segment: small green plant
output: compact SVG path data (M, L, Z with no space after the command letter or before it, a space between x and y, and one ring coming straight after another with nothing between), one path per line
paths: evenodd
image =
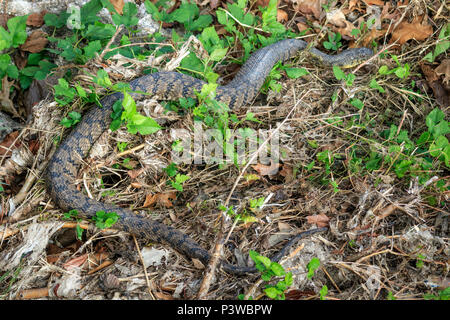
M395 300L397 299L390 290L389 292L388 290L387 299L388 300Z
M447 23L441 30L438 37L438 41L433 51L429 52L423 59L431 63L434 62L435 58L442 53L446 52L450 47L450 23Z
M310 260L311 261L307 264L307 268L308 272L307 275L308 279L312 279L312 278L314 275L315 271L319 268L320 264L320 260L317 258L315 257Z
M319 292L320 301L321 300L326 300L326 296L328 293L328 287L325 285L324 285Z
M183 191L183 183L189 179L191 178L187 175L182 174L178 173L178 169L176 167L175 163L171 162L164 170L170 178L168 182L169 182L172 187L181 192Z
M423 256L425 255L419 254L417 256L416 264L416 268L421 269L424 265L424 259L427 257Z
M398 57L395 55L391 55L391 57L396 63L397 65L398 66L390 70L388 66L384 65L379 68L378 73L381 75L386 75L395 74L398 78L402 79L406 79L410 74L410 67L408 63L406 63L403 65L399 62Z
M426 294L423 296L425 300L450 300L450 287L445 288L447 289L441 290L439 291L437 295L433 294Z
M356 76L352 73L347 74L343 72L341 68L337 66L333 66L333 72L335 76L336 79L340 81L343 80L345 81L346 86L350 87L351 86L352 86Z
M80 122L81 118L81 114L75 111L73 111L68 113L68 117L64 117L60 122L60 124L67 128L69 128Z
M273 262L268 258L261 255L255 251L250 250L249 254L251 259L255 262L255 266L258 271L261 272L261 278L267 283L265 286L264 292L269 298L277 300L284 300L285 296L284 292L286 291L288 287L292 285L293 281L292 275L291 271L286 273L284 269L279 263ZM269 284L270 281L276 281L272 284ZM283 278L280 280L278 279Z
M341 41L342 37L340 33L335 33L331 32L329 33L328 34L328 41L324 41L323 46L328 50L330 50L337 51L342 45Z
M70 211L63 214L63 218L67 220L74 220L78 223L77 224L75 228L76 234L77 239L81 240L82 238L83 230L80 225L81 220L78 216L78 211L74 209L70 210Z
M113 212L106 212L102 210L101 211L97 211L95 216L91 219L96 223L97 228L102 229L109 228L115 224L119 219L119 215L117 213Z
M259 210L264 203L265 199L265 197L260 197L256 199L251 199L249 200L250 208L253 210Z

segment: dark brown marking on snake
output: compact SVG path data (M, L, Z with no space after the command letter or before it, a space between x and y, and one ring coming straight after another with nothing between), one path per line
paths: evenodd
M116 212L120 217L114 228L123 230L156 242L167 244L189 257L199 259L206 264L210 259L210 253L201 247L189 237L176 229L153 220L147 219L135 214L130 210L91 199L76 189L75 182L77 174L83 160L88 154L92 145L109 126L111 119L112 107L115 101L124 97L120 92L105 97L101 100L102 108L95 107L85 114L82 120L60 145L50 161L47 169L46 178L49 193L57 205L65 211L76 209L81 216L89 219L96 215L96 211ZM216 99L228 104L231 109L251 102L257 94L276 61L292 58L297 52L306 48L307 43L301 40L293 39L287 39L263 48L253 53L231 82L224 86L218 86ZM167 99L177 99L181 97L187 97L196 98L195 91L200 91L205 82L187 75L174 72L159 72L138 78L130 82L131 89L141 91ZM336 56L329 56L313 48L309 51L323 63L347 67L357 64L373 55L372 50L365 48L349 49ZM324 230L324 227L304 232L292 240L272 259L277 262L286 252L289 247L299 238ZM236 274L255 272L254 268L237 266L222 262L222 266L225 271ZM133 97L139 97L143 94L133 93Z

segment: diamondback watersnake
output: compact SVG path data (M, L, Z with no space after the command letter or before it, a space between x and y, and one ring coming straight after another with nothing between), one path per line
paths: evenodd
M116 212L119 216L119 220L113 227L159 243L166 243L189 257L198 259L207 264L210 258L210 253L182 232L174 228L150 219L139 216L128 209L91 199L82 192L78 190L75 184L76 177L83 160L88 154L92 146L102 133L109 128L113 103L123 98L123 93L116 93L105 97L101 100L102 108L91 108L76 127L61 144L50 161L47 169L46 178L49 193L58 206L64 210L77 210L80 215L89 219L95 216L97 211ZM260 49L251 55L232 81L226 85L218 87L216 91L216 100L225 102L231 109L249 103L258 93L260 88L276 62L286 60L292 57L299 51L306 49L307 43L301 40L293 39L287 39ZM195 93L200 91L205 82L187 75L175 72L157 72L136 79L130 82L130 86L133 91L142 91L163 100L177 99L181 97L196 97ZM373 55L372 50L366 48L348 49L337 55L331 56L312 48L309 52L324 64L348 67L358 64ZM254 271L254 268L235 266L222 261L222 266L225 271L237 274ZM278 260L285 252L286 246L272 260ZM317 228L306 234L322 230ZM133 93L134 98L143 94Z

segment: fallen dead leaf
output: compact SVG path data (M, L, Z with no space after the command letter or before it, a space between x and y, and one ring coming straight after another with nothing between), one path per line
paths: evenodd
M347 21L345 16L343 12L339 9L337 9L327 13L327 18L330 23L337 27L336 30L338 32L342 35L344 39L349 40L354 38L354 37L351 33L354 28L355 30L355 27L351 22Z
M47 34L41 30L35 30L28 36L24 44L23 43L20 47L21 50L33 53L37 53L43 50L47 44L48 43Z
M292 166L290 166L286 164L284 164L279 174L285 178L285 183L288 183L292 181L293 179L293 170Z
M64 262L63 266L66 270L70 270L74 268L81 267L88 258L88 253L84 254L75 258L71 259L65 263Z
M322 12L322 4L326 4L328 0L291 0L291 1L294 5L294 9L299 12L305 15L313 15L315 19L319 20Z
M144 202L143 207L146 208L151 206L156 202L157 198L156 194L148 194L146 197L145 201Z
M204 265L200 260L193 258L192 261L195 268L201 270L205 269L205 266Z
M257 0L256 3L256 7L260 6L263 7L267 7L270 1L271 0Z
M309 26L304 23L300 22L299 22L296 24L299 31L300 32L307 30L308 30Z
M28 17L26 23L29 26L37 27L41 27L44 23L44 17L47 12L48 11L44 10L39 13L31 13Z
M308 216L306 217L307 221L307 223L312 224L316 224L318 228L328 226L329 219L325 214L321 213L322 214Z
M418 21L421 19L416 18L412 23L404 22L400 23L394 31L393 30L392 37L390 43L396 42L401 45L405 43L409 40L413 39L417 41L421 41L425 40L431 36L433 32L432 26L428 24L423 24Z
M370 6L373 5L382 6L384 5L384 1L382 0L363 0L366 4L366 5Z
M278 9L277 12L277 21L280 22L286 22L288 19L288 15L284 10Z
M20 141L16 140L19 134L19 131L16 131L9 133L3 140L0 144L0 155L5 156L3 155L10 156L13 150L17 148L21 145Z
M124 0L109 0L110 2L113 6L116 11L121 15L123 14Z
M140 169L128 170L127 173L131 179L136 179L139 175L145 171L145 169L143 168L138 168Z
M421 69L425 76L425 78L429 86L432 90L437 103L441 106L445 108L449 106L450 100L449 91L445 88L443 83L440 79L439 75L430 66L423 63L420 64Z
M437 75L440 76L444 76L443 82L447 85L449 84L450 78L450 59L444 59L438 67L434 70Z
M327 18L329 22L336 26L340 28L342 28L346 26L346 18L343 12L339 9L336 9L326 13Z
M282 165L279 163L275 163L271 161L271 165L268 166L268 165L261 164L259 163L255 165L252 165L252 168L256 171L257 171L260 176L264 176L269 175L269 176L274 175L278 172L279 168Z
M147 195L143 205L144 209L145 208L149 207L157 203L167 208L169 208L173 206L171 200L175 200L176 196L175 192L168 192L170 193L165 193L149 194Z
M211 0L210 3L210 7L211 9L215 9L219 6L220 2L219 0Z

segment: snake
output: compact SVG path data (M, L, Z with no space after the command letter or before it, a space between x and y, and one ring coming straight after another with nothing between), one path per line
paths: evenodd
M100 100L102 107L93 107L85 113L82 119L60 144L49 161L45 175L47 190L54 202L64 211L74 210L78 213L77 217L92 219L98 211L115 212L118 216L118 220L111 228L124 231L146 240L168 245L191 259L195 258L206 264L210 261L212 255L189 236L175 228L152 219L136 214L132 210L92 199L76 188L76 182L78 171L96 141L110 126L114 103L124 97L123 92L116 92L106 96ZM348 68L363 62L374 54L370 48L355 48L347 49L336 55L328 55L315 48L308 48L308 43L299 39L285 39L257 50L250 56L230 82L225 85L217 86L215 99L228 105L230 109L249 104L255 98L274 65L279 61L285 61L293 57L300 51L305 50L326 65ZM182 73L170 71L161 71L142 76L129 82L133 98L138 98L146 94L161 100L174 100L184 97L196 98L196 92L200 92L206 82ZM254 267L234 265L221 259L220 264L225 272L239 275L256 271ZM288 242L271 260L278 261L292 244L300 238L327 229L323 227L308 230L299 234Z

